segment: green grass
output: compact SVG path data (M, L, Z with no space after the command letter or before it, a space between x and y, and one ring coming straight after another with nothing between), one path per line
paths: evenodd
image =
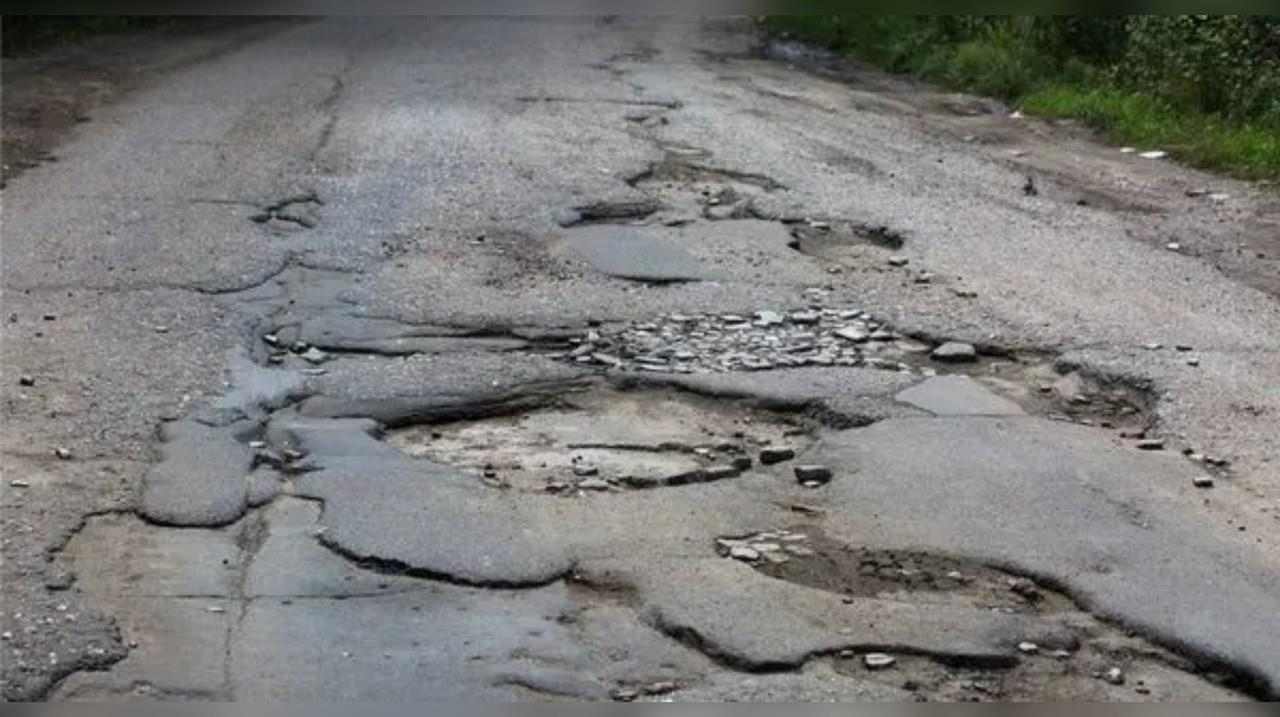
M1105 132L1113 141L1146 149L1161 149L1193 165L1220 170L1249 179L1280 180L1280 127L1228 123L1213 115L1184 110L1150 94L1105 86L1087 87L1060 85L1027 93L1017 103L1025 112L1044 116L1077 118Z
M769 16L765 21L766 30L854 55L893 72L908 73L946 87L997 97L1033 115L1076 118L1101 130L1114 141L1150 149L1160 149L1189 164L1250 179L1280 180L1280 126L1275 122L1246 123L1225 121L1220 116L1173 103L1154 94L1117 87L1112 74L1074 57L1053 56L1039 49L1032 24L1015 19L984 25L957 27L927 16Z

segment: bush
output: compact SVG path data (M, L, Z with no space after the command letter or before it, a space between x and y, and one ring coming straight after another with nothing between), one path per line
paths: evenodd
M1162 147L1190 161L1227 168L1249 177L1280 177L1280 17L1263 15L1097 16L958 16L773 16L766 21L771 28L855 54L892 71L911 73L948 86L999 97L1035 112L1082 118L1124 141Z

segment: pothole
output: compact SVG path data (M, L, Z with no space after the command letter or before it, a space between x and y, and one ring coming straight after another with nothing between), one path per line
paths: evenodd
M803 525L717 540L717 550L724 558L742 560L769 577L838 594L850 601L867 596L898 602L945 606L962 605L1000 613L1059 618L1080 639L1075 644L1047 645L1025 642L1018 644L1020 659L1006 667L954 664L935 658L906 654L870 653L844 649L830 658L836 673L891 684L912 693L920 700L970 701L1072 699L1244 699L1230 687L1232 678L1224 674L1203 674L1190 661L1083 612L1070 598L1034 581L968 559L916 551L873 549L845 544L827 537L817 525Z
M732 548L745 546L750 550L739 558L771 577L851 597L882 597L907 601L931 600L952 602L962 600L980 608L1009 614L1020 613L1038 614L1070 611L1075 608L1068 599L1040 587L1030 580L993 569L975 561L921 552L871 549L843 544L828 537L816 526L803 526L717 540L717 549L723 556L734 557Z
M845 258L849 247L869 244L887 249L901 249L905 243L905 238L900 232L883 225L878 226L843 220L812 220L792 223L790 247L805 254L829 261L838 261Z
M825 289L809 289L809 306L784 310L767 309L748 314L666 314L650 322L637 323L607 336L598 331L588 332L564 358L579 364L593 364L626 370L671 373L696 373L763 370L807 366L866 366L910 372L912 366L901 359L909 354L928 354L929 346L902 336L857 307L827 304Z
M288 197L265 207L250 217L252 221L276 230L293 230L314 228L319 222L318 210L324 204L315 193L311 192Z
M668 158L651 166L648 170L629 180L629 184L657 198L665 204L678 210L696 213L708 219L744 218L750 216L750 202L754 197L786 188L779 183L765 175L700 165L689 160L701 156L692 148L667 146Z
M753 465L764 447L788 447L798 452L811 442L810 429L801 419L680 393L656 391L598 390L565 396L554 406L513 415L409 427L389 433L387 441L410 455L458 466L493 488L572 494L580 492L652 488L735 478Z

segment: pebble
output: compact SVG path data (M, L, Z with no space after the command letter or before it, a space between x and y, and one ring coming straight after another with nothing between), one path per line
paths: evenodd
M755 320L754 324L761 327L768 327L780 325L784 322L784 318L780 313L773 311L760 311L755 314Z
M1159 150L1153 150L1140 153L1139 156L1146 159L1161 159L1167 157L1167 152Z
M588 478L588 479L581 481L577 484L577 487L582 490L607 491L611 487L609 483L603 479L597 478Z
M31 387L35 385L35 381L34 377L28 375L24 375L19 378L19 385L26 387Z
M599 474L599 470L597 466L586 464L576 464L571 468L575 476L586 477L596 476Z
M1154 451L1163 450L1165 446L1164 441L1160 439L1144 439L1136 442L1136 447L1140 450Z
M814 487L810 484L821 485L828 483L832 479L833 475L831 469L823 465L807 464L795 466L793 470L797 481L807 487Z
M1185 364L1192 367L1196 367L1200 365L1200 360L1197 358L1190 358L1186 360Z
M1160 350L1163 346L1161 343L1155 342L1149 342L1151 343L1144 344L1143 348L1150 351Z
M871 336L864 330L857 327L843 327L834 332L835 335L850 342L859 343L866 342Z
M1178 252L1181 248L1180 243L1176 242L1170 242L1165 245L1167 250Z
M1020 642L1017 647L1020 652L1030 654L1039 652L1039 647L1036 643L1030 642Z
M312 364L319 364L329 360L329 355L313 346L301 353L301 358Z
M762 464L767 465L771 465L793 459L795 455L794 450L789 448L765 448L760 452L759 459Z
M1125 678L1123 671L1118 667L1114 667L1107 670L1103 675L1103 679L1109 683L1115 685L1120 685L1124 684Z
M21 488L25 488L30 486L29 482L23 479L12 479L9 484L12 487Z
M897 255L888 258L887 263L892 266L899 267L907 266L910 261L908 257Z
M947 342L933 350L930 355L936 361L953 363L970 362L976 361L977 357L976 349L970 344L958 342Z
M896 660L893 656L882 653L869 653L863 656L863 664L869 669L874 670L885 669L894 665Z
M273 346L277 346L280 342L278 336L272 333L262 335L262 340L269 345Z
M155 332L163 334L169 332L169 327L161 325L156 325L158 326L153 327Z
M57 458L63 460L68 460L72 458L72 454L70 450L65 448L60 447L55 449L54 453Z
M1211 476L1196 476L1192 481L1196 488L1206 489L1214 487L1214 480Z

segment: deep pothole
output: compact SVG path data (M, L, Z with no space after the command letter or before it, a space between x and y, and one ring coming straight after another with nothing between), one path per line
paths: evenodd
M1079 638L1070 644L1019 643L1019 658L1006 666L968 664L896 651L842 650L829 656L832 668L839 674L876 681L902 688L922 701L988 701L1014 699L1170 700L1203 698L1207 694L1226 701L1244 698L1234 691L1232 676L1199 670L1193 663L1120 627L1101 621L1082 609L1068 596L1024 576L1016 575L967 558L913 550L878 549L846 544L827 536L817 524L798 524L789 527L716 539L716 550L722 557L740 561L773 578L841 595L848 603L863 597L942 607L965 606L999 613L1060 620Z
M553 405L516 414L403 428L389 433L386 440L409 455L455 465L493 488L568 494L583 492L654 488L736 478L757 463L762 449L787 448L798 453L811 443L811 427L801 418L755 409L736 402L716 401L678 392L598 390L565 395Z

